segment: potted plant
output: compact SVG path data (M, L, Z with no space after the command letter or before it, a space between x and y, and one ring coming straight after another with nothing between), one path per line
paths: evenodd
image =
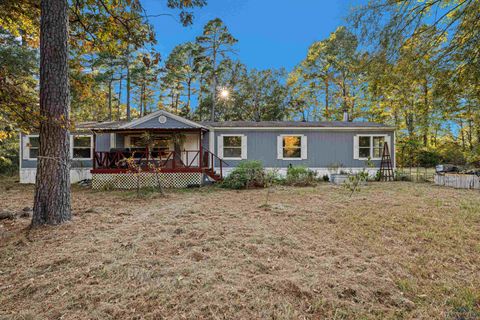
M338 163L333 163L328 166L328 170L330 175L330 181L335 184L341 184L347 180L349 176L348 172L347 172L343 169L343 165L344 164L336 162Z
M349 173L342 169L338 171L340 172L331 175L331 179L332 183L339 185L342 184L349 179Z

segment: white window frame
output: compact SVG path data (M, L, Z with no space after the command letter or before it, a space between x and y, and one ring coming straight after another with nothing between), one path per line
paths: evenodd
M115 148L116 148L116 133L110 133L110 149Z
M37 138L40 136L37 134L30 134L32 135L27 135L23 137L23 146L22 150L23 154L23 159L26 160L31 160L36 161L39 159L37 158L31 158L30 155L30 148L29 146L31 137L35 137ZM39 150L39 147L38 148Z
M373 139L375 137L384 137L384 142L386 142L388 146L389 150L391 150L390 136L387 134L359 134L354 137L355 141L354 142L354 159L363 160L368 160L369 158L367 157L360 157L360 152L359 154L360 147L359 143L360 137L369 137L370 140L370 160L380 160L382 159L381 155L380 157L373 157L374 152ZM383 154L383 149L382 147L381 154Z
M218 136L217 141L217 154L221 159L230 160L243 160L247 159L247 136L242 134L222 134ZM241 157L224 157L224 137L240 137L241 139Z
M93 158L93 146L94 144L93 137L92 135L84 134L71 134L70 137L70 151L71 159L74 160L92 160ZM75 158L73 157L74 153L73 154L74 146L74 137L89 137L90 139L90 157L88 158ZM86 149L88 147L81 147Z
M307 136L302 134L282 134L277 136L277 159L284 160L292 161L305 160L308 158L307 154ZM300 137L301 139L301 144L300 148L301 156L297 158L284 157L283 154L283 141L284 137Z

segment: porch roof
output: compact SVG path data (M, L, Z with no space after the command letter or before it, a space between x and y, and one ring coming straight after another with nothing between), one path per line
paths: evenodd
M130 132L134 133L143 132L161 132L165 133L172 132L190 132L209 131L205 128L180 128L182 127L174 128L128 128L122 127L129 122L125 121L119 121L97 122L91 121L89 122L81 122L76 124L75 127L76 131L81 132L89 132L108 133L112 133L116 132L121 133L126 133Z
M287 128L371 128L375 129L379 128L386 129L395 129L394 127L390 127L382 123L357 121L348 122L344 121L218 121L214 122L210 121L202 121L201 124L207 127L218 128L276 128L280 129Z
M76 123L75 128L75 129L79 131L100 130L105 130L116 129L128 122L126 121L109 121L101 122L93 121L90 121L86 122L82 122Z
M129 121L90 122L79 123L76 127L80 130L89 130L95 132L143 132L147 131L170 132L189 131L191 132L208 131L208 128L198 123L163 110L159 110L140 118Z

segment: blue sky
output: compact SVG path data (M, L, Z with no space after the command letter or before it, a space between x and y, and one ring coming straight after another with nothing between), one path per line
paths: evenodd
M308 48L312 42L324 39L339 26L345 23L344 19L352 3L350 0L337 1L317 0L208 0L208 6L195 11L195 21L192 27L182 27L175 18L166 16L150 18L150 22L154 25L158 41L157 49L162 55L162 59L166 59L167 55L175 45L188 41L194 40L197 35L201 34L204 24L210 20L217 17L221 18L232 33L239 41L236 47L238 52L238 59L251 68L263 69L284 67L289 71L305 57ZM152 15L173 12L165 7L165 0L141 0L148 14Z

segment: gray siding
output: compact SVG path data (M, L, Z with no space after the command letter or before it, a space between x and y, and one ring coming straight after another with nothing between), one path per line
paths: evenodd
M205 150L209 150L209 132L205 132L203 135L202 140L202 148Z
M110 149L110 134L108 133L105 133L101 134L97 134L96 137L96 151L103 151L101 152L109 151Z
M96 141L97 151L108 151L110 146L110 134L97 134ZM37 167L37 160L33 160L23 159L23 140L26 135L22 134L21 137L19 149L19 153L21 161L21 168L26 168L28 169ZM92 160L71 160L71 168L92 168ZM78 133L83 135L84 133Z
M215 154L217 154L217 146L219 134L242 134L247 136L247 156L248 160L260 160L265 167L269 167L286 168L291 164L295 166L301 165L313 168L326 168L335 163L341 163L344 167L357 168L365 167L365 161L361 160L353 159L353 144L354 136L358 134L389 134L392 146L394 142L394 136L393 131L367 130L290 130L283 129L267 130L256 129L252 130L228 130L216 129L214 132L215 141L211 143L209 131L203 134L202 145L205 150L209 150L209 145L213 143L213 149ZM301 134L307 136L307 146L308 152L307 159L303 160L285 160L277 159L277 136L282 134ZM97 134L96 143L97 151L110 151L110 133L104 134ZM23 150L21 141L20 150L21 168L36 168L37 161L23 159ZM75 160L71 164L72 168L88 168L92 167L92 160ZM124 134L115 133L116 148L120 148L124 147ZM239 160L225 160L231 167L238 166ZM380 167L380 160L374 160L374 166ZM168 119L167 123L175 121L180 124L185 125L173 119ZM160 125L157 118L149 120L155 121Z
M265 167L287 168L290 164L296 166L304 166L312 168L326 168L335 163L341 163L343 167L360 168L365 166L365 161L354 159L353 150L354 136L358 134L385 134L389 135L393 145L394 140L392 131L371 131L363 130L359 131L331 130L286 130L279 129L270 131L264 130L225 130L217 129L215 132L215 153L217 153L218 139L219 135L224 134L242 134L247 136L247 156L248 160L260 160ZM285 160L277 159L277 136L282 134L299 134L307 136L307 148L308 152L307 159L303 160ZM241 160L224 160L231 166L237 166ZM380 167L380 160L372 161L376 167Z
M169 129L181 128L183 129L196 128L179 121L167 116L167 121L164 123L160 123L158 120L159 117L155 117L137 125L132 126L132 128L140 129L147 128Z

